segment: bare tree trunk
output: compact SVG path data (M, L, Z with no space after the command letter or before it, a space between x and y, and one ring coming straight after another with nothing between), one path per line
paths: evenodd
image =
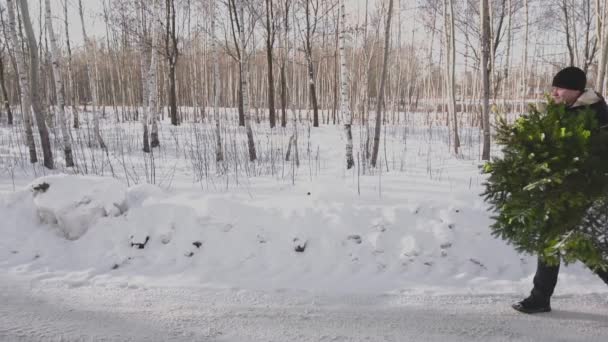
M213 98L214 116L216 127L216 162L220 162L224 160L223 152L222 148L221 131L219 108L220 87L219 84L219 53L216 33L215 2L210 2L211 14L211 38L212 42L213 64Z
M449 114L452 118L453 122L452 126L454 139L453 144L455 154L457 154L460 146L460 142L458 130L458 124L456 102L455 77L455 40L454 11L453 0L448 0L448 4L444 0L444 16L449 16L449 20L443 20L446 24L445 30L446 40L446 73L448 96L449 96L448 105ZM446 12L446 6L448 10Z
M18 77L22 100L22 114L27 144L29 149L30 161L32 163L38 162L36 148L33 135L31 109L31 101L30 86L28 76L28 72L26 68L26 54L24 53L17 37L17 29L15 11L15 5L12 0L7 0L7 6L9 19L10 37L13 47L15 51Z
M240 45L241 43L240 38L237 38L237 33L240 37L241 26L244 25L239 18L239 12L237 4L242 5L239 0L228 0L227 6L228 5L230 24L231 32L235 47L239 69L239 78L237 94L238 106L238 112L239 126L245 127L244 93L247 89L243 89L243 83L244 73L242 60L243 58L244 48Z
M273 5L272 0L266 0L266 31L267 35L266 40L267 57L268 71L268 97L269 115L270 127L274 128L276 124L275 112L274 93L273 61L273 46L275 37L274 20Z
M253 162L257 159L254 139L251 124L251 117L249 109L249 96L248 91L249 73L249 69L248 65L246 43L244 27L245 26L244 3L239 2L240 7L237 15L240 15L239 35L240 37L241 47L240 62L242 71L241 86L243 97L243 106L245 122L245 126L247 137L249 156L249 160Z
M300 162L299 158L298 141L298 129L297 125L298 119L295 108L295 102L297 97L295 84L296 74L295 66L296 48L297 45L296 40L296 34L295 29L293 33L292 50L292 58L291 62L292 72L292 82L295 86L292 86L292 100L290 101L290 105L292 113L293 132L290 138L288 148L286 155L286 161L290 160L291 149L294 149L295 166L299 168ZM292 21L294 24L296 23L295 10L292 13ZM286 35L287 37L287 30ZM287 19L287 13L286 16Z
M99 106L98 99L97 79L94 71L91 70L89 63L86 63L86 70L89 80L89 84L93 105L93 116L94 134L98 143L100 148L106 149L106 146L104 142L100 132L99 121L99 113L97 113L98 107ZM93 46L86 33L83 12L82 4L82 0L79 0L79 13L81 21L83 37L85 46L85 50L88 51L88 55L93 55L93 63L96 64L96 54L95 47Z
M44 166L49 169L53 169L54 165L49 135L45 119L45 111L41 104L39 94L39 60L38 49L28 10L27 0L19 0L19 7L21 11L22 19L27 38L27 43L30 53L30 76L31 80L30 87L32 106L35 115L43 152L44 162Z
M4 65L2 56L0 56L0 84L2 92L3 100L5 109L7 113L7 121L8 125L13 125L13 114L10 106L8 93L6 88L6 84L4 74Z
M603 43L602 24L603 24L602 19L602 13L604 13L600 4L600 0L596 0L595 2L596 16L596 40L598 44Z
M176 78L176 66L179 54L178 47L178 41L176 33L176 21L175 0L166 0L166 53L169 66L169 100L171 124L174 125L178 125L179 123L177 112ZM154 146L154 140L153 142L153 148Z
M509 80L509 73L511 53L512 37L512 19L513 13L512 0L508 0L508 5L509 10L508 14L507 39L507 45L506 60L504 68L502 87L503 105L505 107L505 111L508 111L507 106L506 98L506 94L507 84Z
M389 4L385 32L385 40L383 64L380 82L380 88L377 99L376 110L376 120L373 151L371 161L371 166L376 167L377 159L379 148L382 120L382 110L384 99L384 93L386 77L388 65L388 59L390 47L390 30L393 5L393 0L389 0Z
M526 102L526 98L528 91L528 72L527 68L528 54L529 28L529 0L524 0L525 22L524 44L523 57L523 65L521 78L522 92L521 112L525 111Z
M288 52L285 49L288 49L288 34L289 4L289 0L286 0L284 4L284 12L283 39L280 40L283 45L284 49L281 49L280 81L281 87L281 126L286 127L287 122L286 116L287 98L286 75L286 71L285 71Z
M570 21L568 9L566 0L562 0L562 3L561 8L564 15L564 26L566 37L566 43L569 55L570 60L570 64L568 65L574 66L575 64L575 60L573 48L571 43L572 37L571 39L570 28ZM573 38L576 40L576 37Z
M152 128L150 137L151 141L150 143L152 148L161 146L158 135L159 107L160 96L157 81L158 57L158 53L155 48L160 39L159 40L160 28L160 5L159 0L154 0L151 26L152 28L151 35L152 39L151 46L151 57L148 75L148 112L151 117L151 124ZM171 114L172 125L174 119L173 115L175 115L175 120L177 120L177 112ZM170 102L175 100L175 98L171 99L170 95ZM174 87L174 83L169 86Z
M73 128L78 129L79 127L79 122L77 102L77 90L75 85L73 68L72 67L72 52L70 43L68 19L67 0L64 0L63 4L64 14L65 33L66 39L66 45L68 57L68 79L69 85L71 92L71 105L73 120Z
M482 160L489 160L490 156L490 131L489 108L490 89L488 64L490 55L490 37L489 33L490 29L490 20L489 15L488 0L481 0L480 16L481 24L481 44L482 48L481 59L481 68L483 88L483 143Z
M149 129L148 125L149 115L148 111L149 91L149 77L148 52L147 54L148 49L146 45L147 33L147 27L145 14L146 12L144 2L145 1L141 0L138 2L137 15L137 25L141 31L139 34L140 64L140 69L142 81L142 111L140 114L140 119L142 123L143 131L143 151L148 154L151 150L149 140Z
M310 15L310 0L306 0L305 12L306 16L306 34L305 49L307 62L308 74L309 87L311 103L313 107L313 127L319 127L319 121L318 104L316 92L315 75L314 71L312 45L312 37L315 32L316 25L312 26ZM317 20L316 13L315 14L315 20ZM316 9L318 11L318 5Z
M72 150L69 132L67 126L65 114L65 94L60 57L61 53L57 44L57 38L54 32L51 16L50 0L45 0L47 33L50 37L53 74L55 81L55 89L57 100L58 113L63 139L65 160L67 167L73 167L74 163L72 154Z
M602 95L604 91L604 82L606 73L606 69L608 66L608 26L604 22L603 27L602 40L600 54L600 58L598 66L598 74L595 87L597 91ZM599 18L600 15L599 8L596 14Z
M352 114L349 108L348 95L348 72L346 64L346 53L345 49L346 31L345 9L344 0L340 0L340 35L339 40L340 62L340 95L341 93L340 102L340 109L341 115L344 121L344 126L346 137L346 159L347 169L351 169L354 165L353 150L353 141L351 128L353 119Z

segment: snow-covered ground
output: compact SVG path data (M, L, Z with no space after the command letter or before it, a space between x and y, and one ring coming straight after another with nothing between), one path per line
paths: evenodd
M532 342L557 341L603 342L608 338L607 296L593 295L559 296L554 302L558 307L552 313L532 316L519 314L505 305L517 298L511 295L409 295L395 294L321 295L303 291L255 291L240 289L207 289L187 287L140 287L86 286L68 287L57 284L33 285L22 278L18 280L3 274L0 279L0 341L131 341L154 342L176 341L237 342L270 341L274 342L295 341L307 342L420 341L528 341Z
M199 141L213 141L211 130L163 125L161 147L154 161L128 145L137 146L136 126L125 124L104 130L105 136L127 136L108 143L111 154L93 164L95 153L83 149L89 173L112 174L117 178L76 175L71 171L37 178L42 170L16 166L15 149L2 150L3 175L0 181L0 293L0 339L49 340L154 340L283 341L531 340L535 341L608 339L608 287L579 263L562 268L552 313L532 318L511 312L509 304L529 292L536 258L517 254L512 247L490 236L490 214L481 197L483 177L479 174L478 139L473 130L464 130L462 155L453 157L440 128L391 126L381 148L381 171L365 172L360 166L347 172L344 166L344 144L341 127L328 126L299 132L301 167L281 160L290 132L274 133L258 128L256 133L261 161L254 167L228 161L225 173L206 167L214 151L193 146ZM0 140L10 141L10 132L2 130ZM355 128L355 144L358 149L360 129ZM157 185L145 184L156 173ZM235 129L234 147L238 145L239 131Z

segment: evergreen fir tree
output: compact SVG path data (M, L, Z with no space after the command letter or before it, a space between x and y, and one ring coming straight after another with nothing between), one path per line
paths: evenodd
M499 118L496 130L496 142L503 146L501 156L484 165L483 172L489 175L483 195L495 213L492 233L514 245L518 251L541 255L548 264L556 264L561 258L566 262L580 260L592 267L607 267L608 246L606 242L608 202L608 131L599 128L595 113L590 110L582 110L575 113L568 112L564 106L550 102L544 111L531 106L527 115L521 117L512 125Z

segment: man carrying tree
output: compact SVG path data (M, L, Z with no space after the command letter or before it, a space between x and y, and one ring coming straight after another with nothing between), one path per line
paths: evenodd
M553 79L553 90L545 108L530 106L528 112L511 124L497 116L495 141L502 146L502 153L484 165L483 172L489 176L484 184L486 189L483 195L494 213L494 222L491 226L492 234L505 240L514 246L518 252L538 255L538 265L534 280L534 287L529 297L513 305L514 309L528 314L551 311L550 300L557 282L560 263L580 261L596 273L608 284L608 175L608 108L603 98L593 90L585 90L586 74L576 67L568 67L558 72Z
M600 129L605 129L608 124L608 108L604 99L592 89L585 89L587 80L585 74L581 69L574 67L568 67L558 72L553 79L551 96L556 105L565 105L565 116L579 115L586 110L594 112L597 123ZM533 281L534 286L529 297L512 305L515 310L525 313L534 313L547 312L551 311L550 300L557 282L559 270L559 255L557 261L552 264L546 263L542 256L539 256L536 273ZM599 267L591 267L594 271L602 280L608 284L608 271Z

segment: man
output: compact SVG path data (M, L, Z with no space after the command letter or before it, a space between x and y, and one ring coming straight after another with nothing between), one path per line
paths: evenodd
M558 72L553 79L551 95L556 103L563 103L566 107L567 112L575 115L581 110L588 108L592 110L596 113L600 127L604 128L608 126L608 107L604 99L592 89L585 89L586 83L586 75L581 69L574 67L568 67ZM537 269L534 279L534 287L529 297L512 305L515 310L525 313L534 313L547 312L551 311L550 300L557 282L559 270L559 264L555 266L549 266L539 257ZM595 272L602 280L608 284L608 271L596 270Z

